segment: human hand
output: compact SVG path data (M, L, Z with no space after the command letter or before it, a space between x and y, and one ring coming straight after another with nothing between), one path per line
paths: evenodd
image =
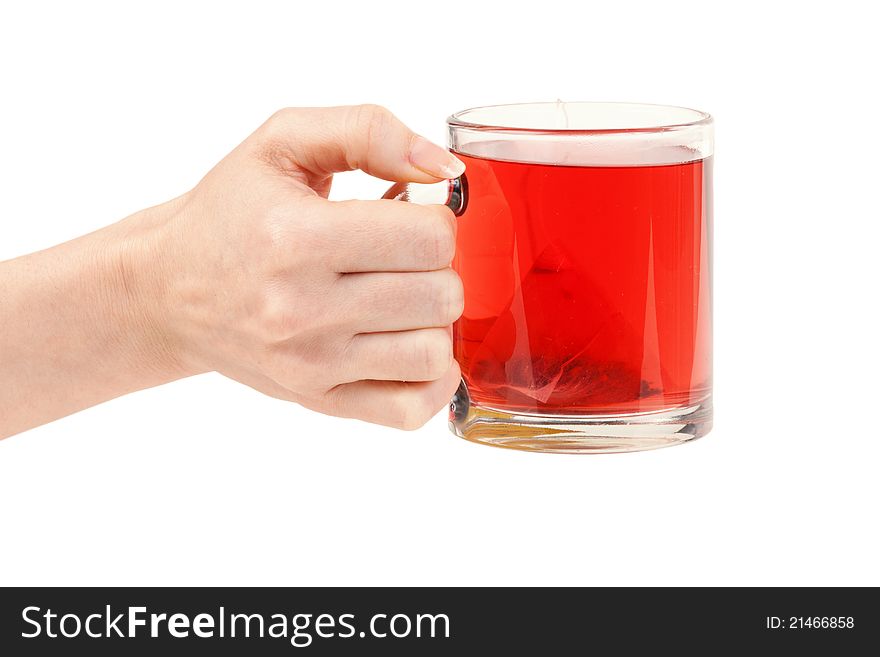
M418 428L449 401L460 381L460 371L452 356L450 325L464 309L461 280L449 267L455 248L455 217L446 206L422 206L389 200L328 201L333 172L358 169L390 181L432 182L461 175L464 165L443 149L415 135L385 109L370 105L354 107L289 109L278 112L215 167L193 190L170 204L167 218L153 221L143 249L130 251L125 265L141 299L149 299L149 323L162 328L169 353L189 373L214 370L265 393L321 412L409 429Z

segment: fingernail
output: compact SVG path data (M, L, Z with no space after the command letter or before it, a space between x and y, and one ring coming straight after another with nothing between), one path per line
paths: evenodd
M444 149L419 135L414 141L410 154L410 161L417 168L435 177L442 178L455 178L461 175L465 169L464 163Z

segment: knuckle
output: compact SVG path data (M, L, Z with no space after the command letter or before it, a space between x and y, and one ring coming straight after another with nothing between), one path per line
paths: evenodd
M381 105L368 103L355 106L355 111L360 122L367 125L376 123L380 124L389 120L392 115L388 109Z
M454 255L456 246L455 235L452 225L446 217L432 211L429 219L423 222L423 235L419 247L421 259L432 267L445 267L449 265Z
M290 207L282 204L276 204L267 207L253 229L254 235L263 242L262 246L268 247L273 252L281 250L289 243L291 229L297 225L291 221Z
M261 305L261 309L257 316L257 335L266 343L272 344L283 341L298 331L299 327L299 316L293 312L293 307L284 296L273 290L265 292Z
M372 144L385 133L393 119L393 115L389 110L382 106L374 104L362 104L353 107L354 117L354 122L358 133L366 136L368 144Z
M426 380L434 380L440 378L449 368L453 359L451 340L444 330L430 333L416 343L415 353L412 361L414 365L418 365L420 377Z
M285 256L296 255L300 257L313 257L321 255L321 249L325 248L324 238L326 230L326 223L309 208L310 203L302 202L297 205L295 219L290 205L279 208L276 215L279 222L279 227L284 229L276 233L282 238L275 244Z
M287 199L281 199L266 208L258 221L254 222L250 235L257 241L263 256L263 269L270 268L270 274L285 274L304 267L312 267L324 262L326 258L321 257L332 245L327 242L327 222L322 219L309 202L304 201L294 204Z
M435 414L423 395L406 391L397 395L391 405L389 423L393 427L407 431L412 431L420 428Z
M394 115L388 110L380 105L370 104L363 104L352 107L354 130L349 133L349 138L358 141L361 145L360 150L364 153L363 157L367 158L375 145L385 140L391 131L394 123ZM365 163L361 161L348 161L350 168L362 168Z
M256 152L259 158L271 167L283 171L294 171L297 167L297 162L293 154L297 147L297 135L303 119L302 109L294 108L283 108L273 113L255 133L257 143Z
M288 389L298 391L309 396L319 396L337 383L334 368L327 366L333 359L333 352L324 336L313 331L309 331L267 346L264 350L266 356L265 373Z
M457 273L451 269L445 269L438 273L436 284L437 288L435 293L436 305L436 319L443 326L453 323L461 316L464 306L464 294L462 282Z
M286 126L295 121L297 115L297 111L295 108L285 107L274 112L265 123L265 126L270 134L277 132L282 126Z
M317 394L320 400L324 410L322 411L331 415L339 417L359 417L352 407L352 402L350 397L342 393L343 388L337 386L333 386Z

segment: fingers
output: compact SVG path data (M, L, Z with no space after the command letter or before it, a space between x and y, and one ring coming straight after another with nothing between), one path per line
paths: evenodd
M343 305L347 319L346 327L354 334L361 333L410 330L424 328L448 326L460 317L464 306L464 296L462 284L458 275L451 268L428 272L384 273L365 273L345 274L337 281L336 302Z
M276 113L261 129L269 149L286 151L285 158L298 166L319 175L356 169L361 169L370 174L389 181L432 182L445 178L458 177L464 170L464 164L444 149L413 133L387 109L374 105L323 108L289 108Z
M342 367L342 381L349 382L364 380L407 381L431 381L441 378L452 365L453 357L451 336L448 328L430 328L408 331L358 334L351 340Z
M339 386L328 392L326 401L331 413L344 417L355 417L370 422L407 430L412 430L421 426L448 404L460 382L460 369L455 361L439 380L413 383L394 381L360 381Z
M390 200L350 201L326 202L326 214L323 228L328 238L326 252L329 265L338 273L392 271L429 271L448 267L454 255L456 230L455 217L450 209L441 205L422 206Z

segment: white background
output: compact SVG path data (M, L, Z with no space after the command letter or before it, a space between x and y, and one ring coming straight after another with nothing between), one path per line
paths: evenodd
M877 321L878 160L876 24L865 12L870 3L528 2L341 3L319 2L18 3L0 8L0 261L88 232L185 191L273 111L284 106L373 102L386 105L416 130L442 143L447 114L474 105L533 100L620 100L678 104L710 111L716 118L716 429L690 445L640 454L582 457L528 454L477 446L451 436L443 413L418 432L408 433L322 416L267 397L212 374L122 398L0 443L0 584L427 585L880 584L878 525ZM377 197L387 185L358 173L338 177L333 197Z

